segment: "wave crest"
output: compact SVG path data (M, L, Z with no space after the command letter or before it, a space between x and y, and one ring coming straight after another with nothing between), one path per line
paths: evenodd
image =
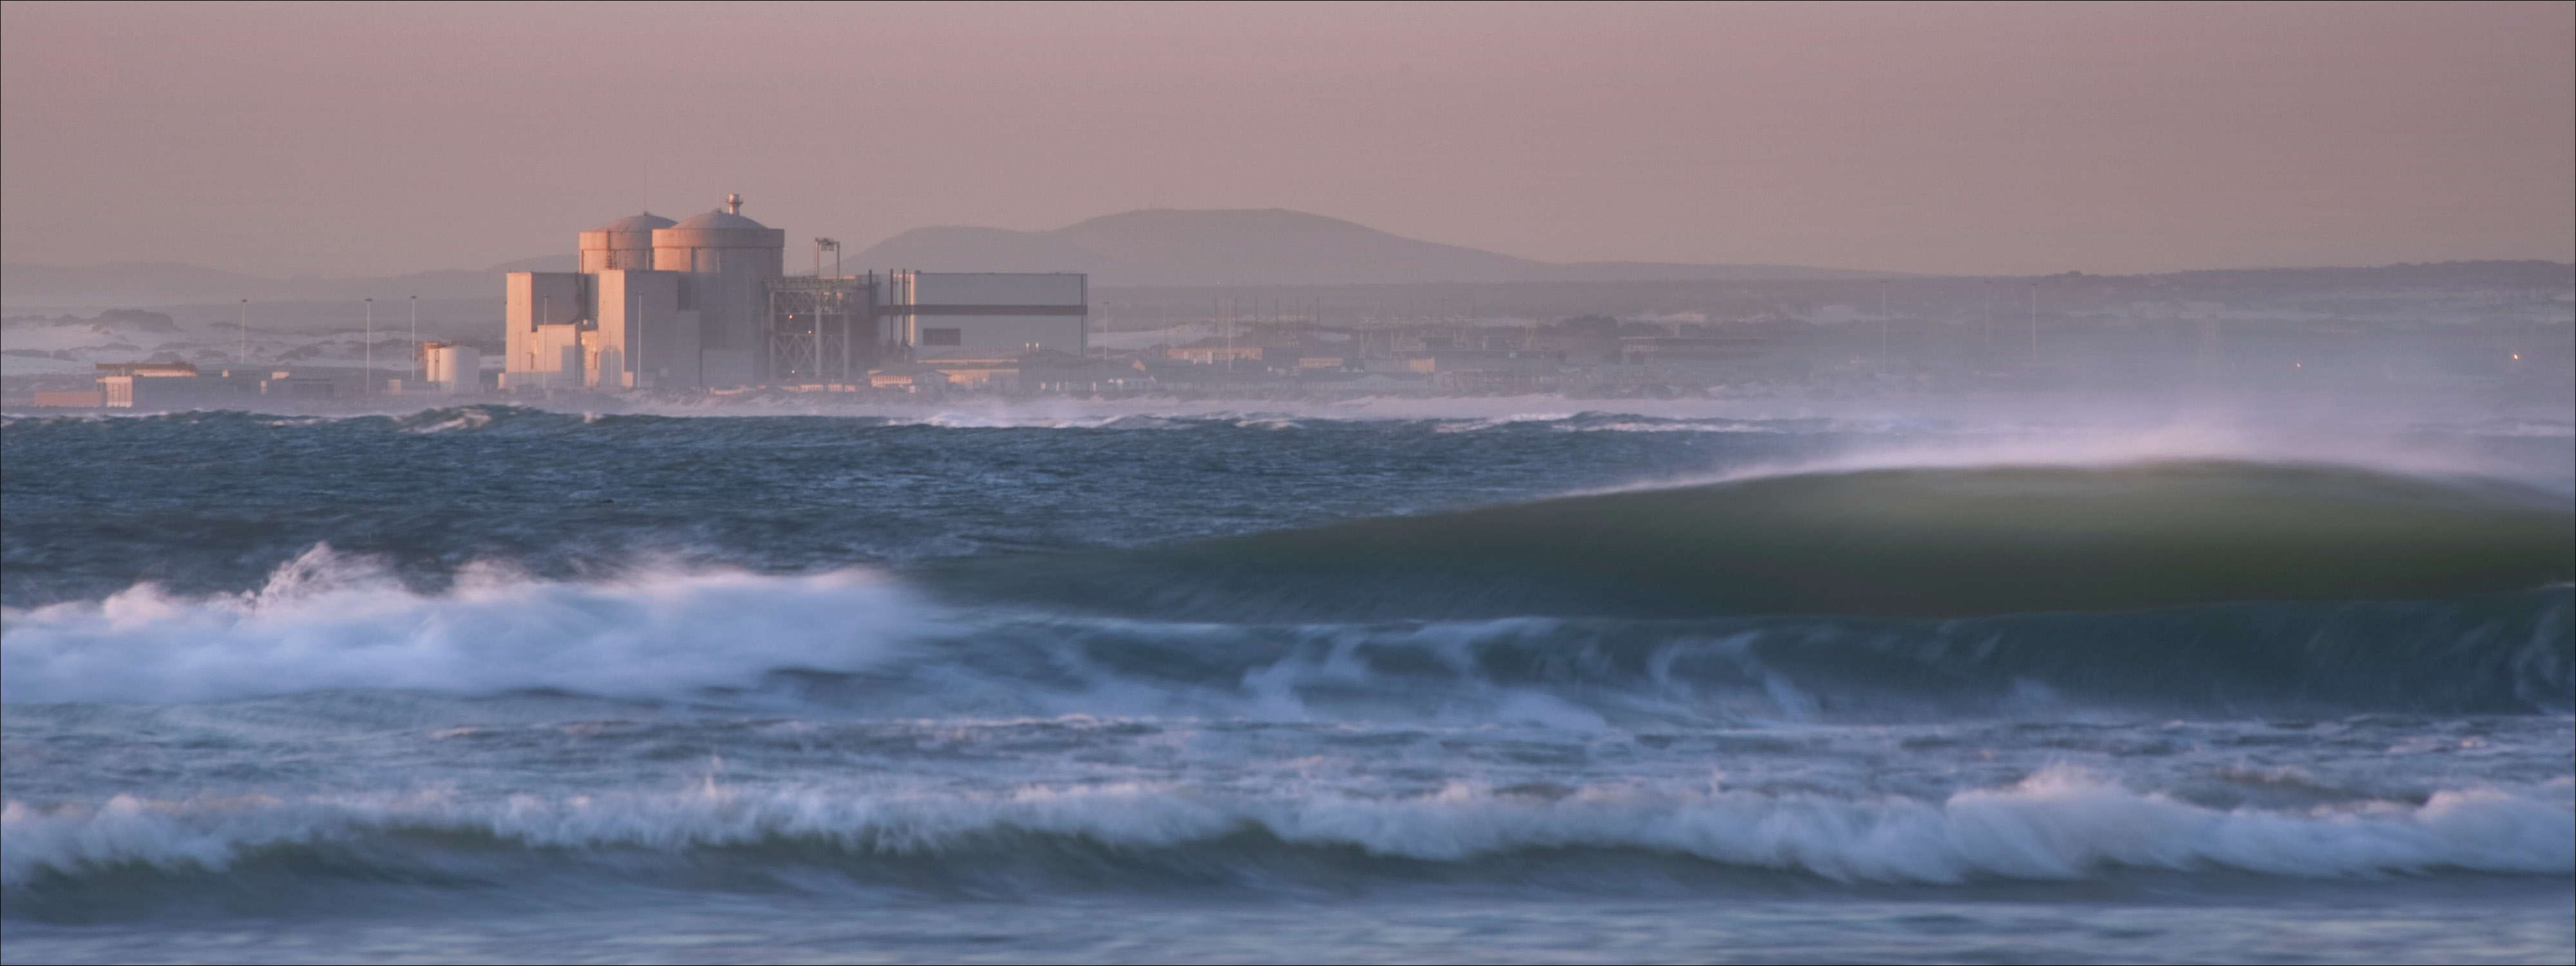
M541 689L647 695L683 694L705 688L750 687L780 669L856 670L882 658L926 624L910 593L875 573L855 570L808 576L764 576L733 572L656 572L592 583L536 581L493 567L468 571L447 594L414 594L375 561L342 557L323 544L278 569L262 589L238 595L179 599L145 583L96 602L68 602L27 609L0 609L0 701L187 701L336 688L417 689L470 693Z
M13 891L144 864L168 872L215 871L313 847L365 851L397 836L463 836L459 849L628 850L675 855L784 846L760 861L835 866L862 873L883 862L1002 864L1033 847L1112 850L1142 864L1234 862L1252 875L1286 849L1306 863L1461 863L1569 849L1653 854L1851 882L1951 884L1987 879L2073 880L2121 869L2231 870L2295 877L2351 877L2452 870L2543 876L2576 873L2576 834L2566 782L2531 789L2446 789L2419 803L2376 800L2303 810L2211 809L2066 770L2050 770L2008 787L1957 792L1944 800L1596 786L1544 794L1454 784L1434 794L1388 799L1310 792L1239 796L1152 786L1027 787L1002 791L701 788L687 793L466 801L440 794L187 802L117 797L97 807L6 805L0 876ZM371 861L404 863L389 849Z

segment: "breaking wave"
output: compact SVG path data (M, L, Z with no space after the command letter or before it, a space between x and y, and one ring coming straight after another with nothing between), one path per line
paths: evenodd
M282 567L258 591L184 599L145 583L97 602L69 602L28 609L0 608L0 699L11 701L187 702L336 688L411 689L466 693L537 689L659 696L752 685L781 669L849 670L875 661L922 626L919 609L906 606L911 594L876 573L852 571L806 576L759 576L735 572L649 572L598 582L537 581L500 569L470 570L443 594L412 592L373 560L342 558L325 545Z
M867 570L796 576L653 569L597 582L541 581L481 570L434 594L406 588L377 566L319 548L281 570L258 592L183 598L144 584L104 600L0 611L0 701L190 703L339 689L411 691L468 696L532 690L678 701L781 699L874 715L1029 714L1171 714L1254 718L1523 720L1597 728L1604 720L1881 720L2113 707L2216 711L2271 709L2517 713L2563 711L2576 702L2576 596L2563 586L2429 601L2248 602L2117 613L2043 613L1946 620L1860 617L1734 617L1679 620L1599 617L1244 623L1145 620L939 603L900 580Z
M404 583L384 564L316 547L249 592L181 595L146 582L97 599L0 610L0 701L191 702L344 688L474 695L533 689L694 701L716 692L785 691L882 713L1014 708L1019 713L1161 713L1309 717L1531 714L1572 723L1644 717L1863 719L2008 712L2048 704L2212 710L2295 707L2374 711L2555 712L2576 704L2576 528L2564 498L2494 481L2407 477L2347 468L2198 461L2091 467L1926 468L1795 474L1117 550L949 560L904 573L854 569L786 576L635 563L614 577L539 580L500 566L468 567L435 591Z
M1431 794L1391 798L1284 789L1258 795L1144 785L1021 788L987 791L813 787L737 790L710 782L694 791L474 800L441 793L226 800L151 800L121 795L98 805L6 806L0 875L14 915L41 915L97 877L251 875L271 866L325 879L419 881L494 886L510 881L505 860L569 862L609 876L651 873L635 857L665 856L791 876L799 869L907 884L967 884L982 874L1018 882L1279 885L1281 880L1436 874L1440 867L1552 860L1612 866L1660 858L1850 882L1951 884L1991 880L2078 880L2129 869L2226 870L2314 879L2448 871L2563 876L2576 871L2576 829L2565 779L2534 787L2438 790L2420 801L2362 800L2304 809L2211 808L2060 768L2006 786L1958 791L1945 798L1619 786L1534 790L1452 785Z

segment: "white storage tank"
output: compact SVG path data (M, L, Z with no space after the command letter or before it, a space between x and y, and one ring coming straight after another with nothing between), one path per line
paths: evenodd
M480 390L480 357L477 349L452 343L430 343L425 348L425 380L434 391L449 393L474 393Z

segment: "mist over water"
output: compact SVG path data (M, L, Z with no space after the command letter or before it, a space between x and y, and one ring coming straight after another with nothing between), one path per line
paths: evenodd
M490 405L332 418L221 412L107 418L10 415L0 427L0 886L12 959L343 958L582 959L616 940L636 958L1547 958L2562 959L2576 947L2576 575L2570 422L2545 418L2173 419L2098 412L1789 413L1503 399L1303 403L995 402L835 415L576 414Z

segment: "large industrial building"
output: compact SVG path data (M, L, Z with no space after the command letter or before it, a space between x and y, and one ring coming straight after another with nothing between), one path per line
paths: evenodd
M817 238L813 275L785 274L785 233L743 216L737 194L718 210L675 222L646 212L578 234L579 272L520 272L507 275L505 389L711 388L785 383L865 386L869 370L957 351L1087 354L1087 277L1081 274L877 272L838 274L838 243ZM833 251L834 275L822 273L824 250Z

